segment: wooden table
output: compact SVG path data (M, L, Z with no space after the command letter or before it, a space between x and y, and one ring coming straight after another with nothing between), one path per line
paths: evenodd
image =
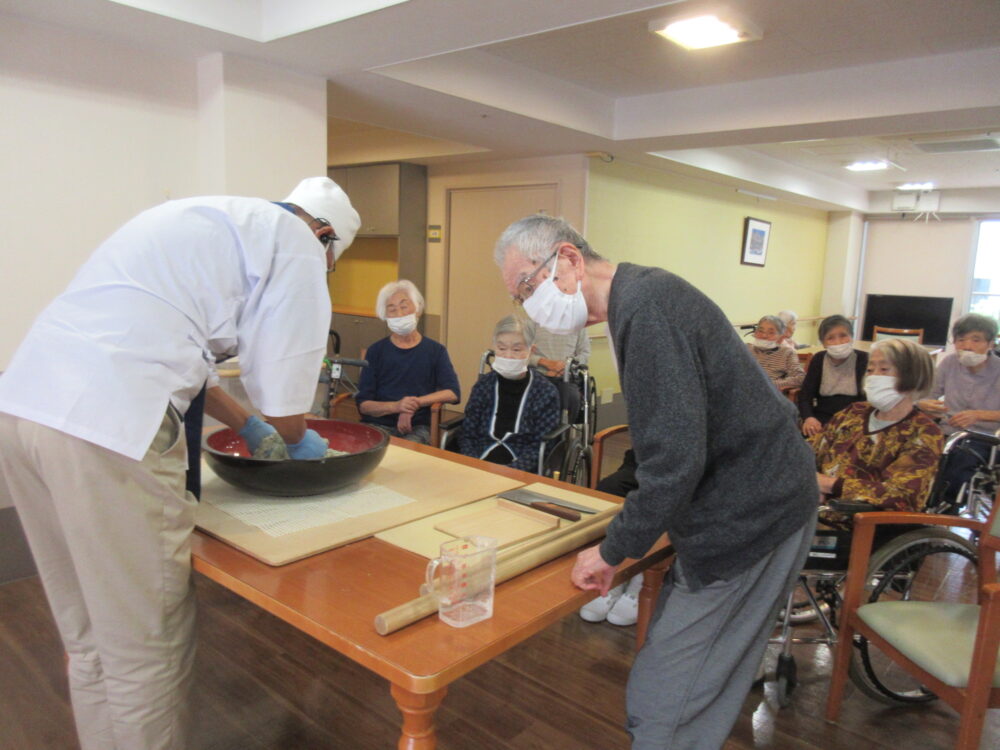
M433 750L436 746L434 715L450 683L550 625L593 597L593 593L575 589L568 577L576 554L568 554L496 587L493 618L464 629L451 628L432 616L388 636L378 636L372 623L377 614L418 596L427 561L422 557L371 537L282 567L270 567L213 538L196 531L192 542L194 569L389 681L392 696L403 715L399 750ZM558 484L534 475L393 438L395 444L522 480L526 484L540 481ZM667 558L665 541L642 561L626 560L619 568L616 583ZM639 601L644 612L650 607L656 578L650 574ZM616 503L622 499L580 487L578 491Z

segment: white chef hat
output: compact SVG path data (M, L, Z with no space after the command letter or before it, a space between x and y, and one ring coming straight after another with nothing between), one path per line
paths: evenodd
M335 261L350 246L361 224L360 218L343 189L328 177L311 177L302 180L282 202L296 204L315 218L324 218L330 222L338 238L334 243L333 252Z

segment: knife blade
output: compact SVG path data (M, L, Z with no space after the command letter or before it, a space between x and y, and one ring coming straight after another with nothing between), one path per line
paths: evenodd
M563 500L527 489L512 489L499 494L499 497L530 506L533 503L540 503L556 505L583 513L594 514L598 512L596 509Z

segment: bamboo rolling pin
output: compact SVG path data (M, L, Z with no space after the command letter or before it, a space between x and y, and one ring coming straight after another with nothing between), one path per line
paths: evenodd
M498 584L567 553L602 536L607 526L621 507L616 506L600 512L584 520L563 528L549 536L529 543L520 548L498 555L495 580ZM374 623L376 631L381 635L387 635L438 611L438 602L433 594L425 594L376 616Z

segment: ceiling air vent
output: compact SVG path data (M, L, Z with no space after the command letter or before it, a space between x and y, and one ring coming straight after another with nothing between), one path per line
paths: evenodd
M939 141L914 142L913 146L924 153L953 153L1000 150L1000 139L989 137L984 137L975 139L963 140Z

